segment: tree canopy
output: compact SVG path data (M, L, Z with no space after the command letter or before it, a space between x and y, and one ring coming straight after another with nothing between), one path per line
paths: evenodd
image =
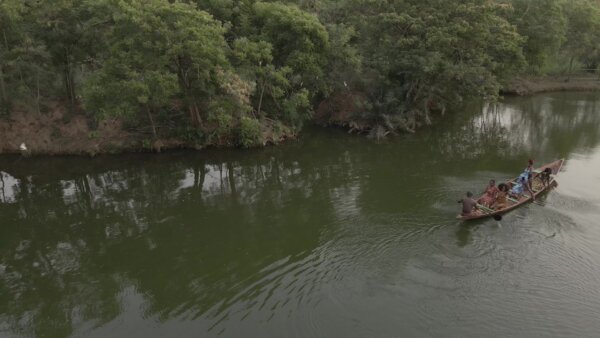
M155 138L164 135L194 138L201 143L215 137L232 144L247 146L265 141L259 136L267 129L298 129L311 118L313 109L321 102L345 92L361 93L361 114L392 129L413 130L418 124L427 123L433 113L444 113L454 104L470 98L495 99L503 83L518 75L580 68L597 69L600 59L600 6L596 0L464 0L456 1L434 0L298 0L276 1L236 0L63 0L51 1L3 0L0 4L0 104L2 114L17 109L33 110L41 114L53 103L60 102L74 111L83 111L93 119L121 117L133 126L148 127Z

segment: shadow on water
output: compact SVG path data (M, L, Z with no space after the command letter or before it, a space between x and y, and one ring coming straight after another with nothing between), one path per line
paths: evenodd
M464 247L472 243L472 232L476 230L480 225L485 222L479 221L477 222L464 222L459 225L456 232L457 246Z
M216 150L149 155L104 156L96 159L0 157L0 281L0 329L24 336L71 336L83 325L98 327L117 318L123 311L122 291L131 286L144 298L143 317L166 321L172 318L201 318L219 326L236 313L265 313L268 319L282 308L293 309L292 302L309 302L313 293L332 276L320 268L330 258L319 250L347 225L348 217L392 215L400 220L409 216L422 222L397 227L427 226L429 218L452 219L457 212L455 200L466 191L485 184L489 174L512 177L533 153L540 162L591 150L600 144L598 98L583 94L554 94L525 98L511 98L498 105L486 107L480 114L472 110L451 116L419 134L399 136L379 143L336 131L316 129L307 131L302 140L279 147L251 151ZM485 221L460 225L456 232L456 245L465 247Z

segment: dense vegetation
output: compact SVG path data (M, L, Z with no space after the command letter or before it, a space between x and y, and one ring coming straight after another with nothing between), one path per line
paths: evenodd
M301 0L279 1L227 0L168 1L164 0L3 0L0 5L0 104L3 114L17 110L28 110L44 114L52 104L60 103L73 112L85 112L92 122L116 116L154 138L174 137L198 144L231 144L248 147L295 132L308 120L319 103L342 93L356 93L357 117L391 130L413 130L418 125L429 122L431 114L444 112L453 105L471 97L495 99L503 82L518 74L543 73L580 68L597 69L600 61L600 6L596 0L395 0Z

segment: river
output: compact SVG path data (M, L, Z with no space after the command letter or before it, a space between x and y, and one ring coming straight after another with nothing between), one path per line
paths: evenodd
M432 126L413 135L400 135L377 141L331 129L308 128L299 141L257 150L228 150L184 151L155 155L137 154L91 158L0 156L0 337L483 337L598 337L600 326L600 95L591 93L558 93L506 99L496 106L470 109L441 118ZM540 164L560 158L568 160L558 178L559 186L544 197L505 215L502 221L486 220L463 224L455 219L460 207L456 202L467 190L481 192L490 178L502 179L517 175L530 157Z

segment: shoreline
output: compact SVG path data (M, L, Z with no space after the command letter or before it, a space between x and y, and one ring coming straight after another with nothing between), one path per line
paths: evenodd
M93 156L107 154L140 153L155 153L163 151L183 149L232 148L232 144L199 144L177 139L161 138L154 140L146 134L127 131L120 120L106 120L99 123L96 129L90 128L89 118L82 114L75 114L67 118L64 109L56 106L50 113L40 114L19 112L0 118L0 155L9 154L64 156ZM502 96L528 96L541 93L572 91L600 91L600 79L596 76L553 76L555 77L516 78L500 91ZM297 137L296 133L289 130L275 137L267 131L263 131L263 146L275 145ZM352 127L352 121L329 121L324 125L337 126L342 122ZM20 150L21 143L26 143L27 151Z
M129 130L120 119L109 119L99 122L94 128L90 118L81 113L67 113L64 107L56 105L47 113L40 114L31 112L15 111L7 117L0 117L0 155L49 156L81 156L94 157L98 155L133 153L159 153L163 151L183 149L199 150L210 148L234 148L231 135L208 142L203 143L171 137L160 137L156 139L150 134L138 131ZM267 123L261 127L260 143L255 147L262 147L280 143L288 140L297 138L297 133L290 128L282 126L276 132L271 124ZM25 144L27 151L20 150L21 144Z
M591 74L573 75L526 77L522 77L516 78L509 83L506 87L501 90L501 95L506 96L526 96L543 93L553 92L578 91L583 92L600 91L600 76Z

